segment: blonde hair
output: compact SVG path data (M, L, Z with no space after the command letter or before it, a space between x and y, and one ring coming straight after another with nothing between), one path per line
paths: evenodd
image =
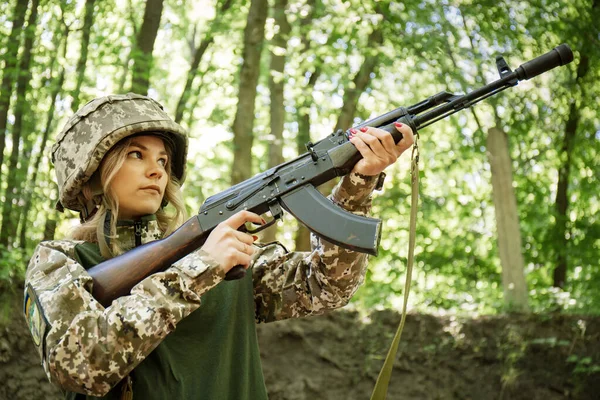
M92 178L82 187L82 194L86 200L94 202L97 206L93 216L73 229L69 235L70 239L98 243L101 255L106 259L116 256L124 252L115 239L119 209L118 198L111 192L111 184L115 176L123 164L127 156L132 137L128 137L117 143L104 157L98 169ZM162 138L169 157L166 168L169 178L163 199L163 205L167 202L174 207L174 213L168 213L163 206L155 213L160 231L166 236L176 230L187 218L187 214L179 182L171 173L172 158L174 153L171 143L162 136L157 135ZM105 221L110 212L109 232L105 232Z

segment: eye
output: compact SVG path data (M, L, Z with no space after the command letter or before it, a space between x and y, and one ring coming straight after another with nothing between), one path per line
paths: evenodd
M164 168L166 167L168 160L165 158L160 158L158 161L159 164Z
M139 151L132 151L128 153L128 157L130 157L140 159L142 158L142 153Z

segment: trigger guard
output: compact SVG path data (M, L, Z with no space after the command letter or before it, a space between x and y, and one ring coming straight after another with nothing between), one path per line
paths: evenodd
M266 229L271 226L283 217L283 210L278 201L276 201L269 204L269 211L274 218L266 224L262 225L255 229L250 229L246 228L246 232L250 234L258 233Z

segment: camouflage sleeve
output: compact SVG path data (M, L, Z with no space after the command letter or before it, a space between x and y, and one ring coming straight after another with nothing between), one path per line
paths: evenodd
M263 247L256 253L253 265L253 274L255 293L256 317L257 322L267 322L320 313L346 305L363 281L367 266L367 255L342 248L312 235L311 240L312 252L296 252L288 253L282 245L274 244ZM365 216L371 209L371 194L377 182L377 176L372 177L352 173L343 177L339 184L335 187L330 198L334 203L354 213Z
M73 259L73 250L77 242L69 241L52 241L40 243L31 259L26 275L25 304L25 317L41 357L44 369L50 380L67 390L95 396L103 396L147 356L175 327L177 323L199 307L201 295L221 281L224 275L216 262L201 250L187 256L163 272L154 274L143 280L132 289L131 294L117 299L106 309L91 296L92 279L83 267Z

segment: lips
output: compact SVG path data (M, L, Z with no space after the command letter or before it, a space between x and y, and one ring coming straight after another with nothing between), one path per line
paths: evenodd
M151 190L155 191L159 194L161 194L161 191L159 186L157 185L149 185L151 186L142 187L141 190Z

